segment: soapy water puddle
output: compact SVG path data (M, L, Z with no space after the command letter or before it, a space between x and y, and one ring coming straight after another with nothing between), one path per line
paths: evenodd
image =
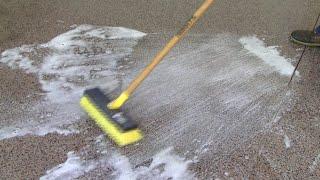
M274 121L279 109L283 110L294 94L292 91L286 92L287 83L294 68L292 64L293 60L282 55L278 47L268 46L256 36L241 37L231 34L199 35L195 38L191 35L175 49L167 57L136 91L126 106L132 118L138 121L141 129L145 134L144 140L135 148L125 151L127 156L139 163L141 157L150 156L163 147L172 146L187 157L195 161L214 160L219 157L212 154L226 154L240 147L247 141L258 133L267 129L268 124ZM144 66L145 62L132 69L134 75ZM125 78L124 84L128 84L131 78ZM148 59L142 55L141 59Z
M76 128L72 127L73 123L79 121L84 114L78 103L84 89L95 87L99 87L109 92L114 90L119 87L125 71L120 71L125 67L120 64L123 63L130 64L130 56L134 47L145 34L139 31L118 27L106 27L87 25L80 25L71 30L59 35L48 42L43 44L24 45L2 52L0 62L4 63L14 69L21 69L28 73L32 73L36 74L38 78L45 95L44 99L37 104L33 105L29 111L37 117L30 115L27 120L23 117L13 121L9 121L13 124L2 124L0 130L0 139L22 136L27 134L44 135L48 133L56 132L62 134L68 134L78 132ZM174 60L176 64L170 64L170 54L165 66L169 66L164 70L169 72L155 71L155 74L164 79L172 77L178 79L184 74L183 70L193 64L195 71L186 74L193 90L200 89L203 85L207 86L213 83L218 83L218 85L232 81L242 75L244 77L240 80L247 84L251 77L261 74L264 70L270 74L274 71L278 72L282 76L289 76L294 67L289 63L290 59L281 56L275 47L266 47L262 41L254 36L240 37L238 41L246 51L233 47L237 42L228 43L228 39L218 47L217 42L213 43L209 41L199 47L191 52L182 52L178 58L187 62L183 68L180 61ZM196 65L194 56L202 52L199 56L201 60L216 57L219 59L222 54L229 59L231 54L238 53L239 58L250 58L250 56L257 56L253 62L244 61L233 62L229 64L217 62L215 66L222 67L217 71L213 68L211 75L207 76L208 67L204 67L201 73L195 74L202 64ZM232 104L236 101L241 104L245 104L249 103L251 97L247 97L246 92L236 93L232 95L228 96L226 91L224 96L226 103ZM200 82L198 75L206 77L198 87L194 87L194 82ZM257 59L261 59L259 63L266 65L253 67L252 63L257 63ZM256 89L267 84L263 82L252 88ZM167 88L170 92L165 93L167 97L176 92ZM215 37L210 37L215 41L219 41L219 36ZM263 94L269 89L274 87L268 87L268 89L263 89ZM162 86L156 79L154 82ZM157 107L153 105L149 109L153 109ZM210 52L215 52L216 54L211 55ZM169 73L174 73L171 75L165 75ZM156 87L155 83L152 87ZM148 94L148 90L144 91ZM188 60L192 57L193 60Z
M67 176L74 177L80 177L100 169L113 169L112 173L104 176L119 179L125 179L129 177L151 179L155 177L162 179L178 177L195 177L188 170L188 166L191 162L175 154L171 148L159 152L159 148L174 146L185 146L184 150L186 155L196 162L207 154L223 148L230 149L228 145L234 137L246 138L269 122L272 114L281 105L278 95L285 86L286 82L294 68L290 59L281 56L276 47L268 47L257 36L238 37L233 35L224 34L213 36L196 45L192 52L188 46L173 51L167 58L167 63L163 63L137 92L133 99L127 106L139 120L146 134L144 142L153 142L147 152L139 151L143 146L134 151L128 153L124 156L115 151L110 150L110 146L101 148L110 152L100 152L101 158L90 160L82 160L83 156L74 152L68 153L68 161L48 171L42 179L54 179ZM145 34L134 30L116 27L106 27L87 25L80 25L71 30L56 37L44 44L25 45L2 52L0 62L4 63L14 69L20 69L37 75L45 97L31 108L32 115L28 119L22 118L15 120L10 124L2 124L0 128L0 140L29 134L34 135L44 135L52 133L68 134L82 131L73 125L81 121L81 116L85 116L78 103L84 89L98 86L109 92L119 87L123 80L126 85L130 79L123 79L125 71L121 71L123 61L130 63L130 56L134 47ZM148 157L153 157L153 161L146 165L136 168L136 164ZM174 171L175 167L180 169L179 173ZM166 161L169 156L171 160Z
M120 80L123 75L119 70L118 61L129 61L128 56L132 53L132 49L145 34L137 31L120 27L104 27L88 25L80 25L71 30L56 37L46 43L42 44L25 45L11 49L2 52L0 62L7 64L11 68L24 70L28 73L33 73L37 75L42 89L45 93L44 99L36 105L30 107L32 114L38 115L35 117L28 117L28 119L15 120L13 123L18 122L22 122L17 124L3 124L0 130L0 139L3 139L27 134L44 135L48 133L55 132L62 134L67 134L79 131L69 125L79 120L83 113L78 104L84 89L98 86L102 88L111 91L119 86Z
M140 164L137 165L132 163L128 157L110 149L108 144L104 135L101 135L95 138L95 142L88 147L83 149L77 153L72 151L67 154L67 160L63 163L56 166L46 171L45 175L39 178L42 180L65 179L82 179L93 178L125 180L148 179L164 180L169 179L177 180L184 179L188 180L195 179L194 175L188 168L192 161L184 158L175 153L173 147L166 148L157 152L151 157ZM95 158L91 159L86 157L90 148L95 150Z

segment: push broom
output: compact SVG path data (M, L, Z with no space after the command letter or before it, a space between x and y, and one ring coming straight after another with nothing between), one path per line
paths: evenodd
M88 89L84 91L84 94L80 101L81 106L88 114L100 127L118 146L123 146L134 143L142 139L143 136L136 123L123 113L120 109L134 91L142 82L170 51L186 34L194 25L215 0L205 0L202 4L193 15L191 19L187 21L187 22L183 27L165 46L154 58L150 64L142 71L118 97L112 101L98 88Z

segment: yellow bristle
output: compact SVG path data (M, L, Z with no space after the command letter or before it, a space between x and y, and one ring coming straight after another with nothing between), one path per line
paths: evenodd
M135 129L123 132L119 129L118 125L116 124L98 108L91 102L89 97L85 96L84 95L81 99L80 103L81 105L89 115L100 127L106 134L120 146L123 146L134 143L142 139L142 134L140 130L139 129Z

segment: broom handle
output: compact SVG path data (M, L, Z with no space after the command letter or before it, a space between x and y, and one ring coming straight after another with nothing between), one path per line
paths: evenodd
M108 104L108 108L111 109L119 109L125 102L134 91L143 81L170 51L187 33L210 6L214 1L215 0L205 0L202 4L193 15L191 19L187 21L187 22L180 31L176 34L154 58L150 64L131 82L127 89L122 92L119 97Z

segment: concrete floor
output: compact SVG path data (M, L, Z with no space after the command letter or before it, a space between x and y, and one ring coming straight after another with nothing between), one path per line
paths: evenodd
M235 42L242 36L255 34L269 46L278 45L283 56L291 58L295 64L302 50L296 50L302 47L287 41L291 31L297 29L312 29L320 9L320 2L316 0L301 1L297 0L273 0L268 1L244 0L240 1L230 0L228 1L217 1L198 24L139 89L125 108L134 119L138 119L146 135L145 139L138 146L122 148L121 153L129 157L136 164L143 162L160 149L167 146L174 146L177 152L182 154L188 151L194 151L206 142L210 142L205 153L198 154L198 162L191 165L190 169L200 179L319 179L320 175L319 159L320 151L319 137L320 113L320 52L318 48L308 48L298 70L301 77L295 77L290 90L294 94L286 99L284 91L289 78L270 73L262 77L232 77L225 84L211 83L201 79L207 79L219 76L219 70L225 68L225 72L232 72L232 65L245 61L237 67L246 68L248 64L254 66L249 60L256 59L245 55L238 57L237 51L242 47ZM150 34L136 46L131 57L136 63L127 70L123 82L122 89L163 45L166 41L188 18L201 1L181 0L171 1L155 0L151 2L146 0L128 1L122 0L96 1L27 1L16 0L1 2L0 6L6 6L5 13L10 20L8 24L3 21L6 37L0 39L0 51L26 44L46 42L66 30L73 24L88 24L129 27ZM42 137L34 136L17 137L0 141L0 174L5 178L37 178L56 165L64 162L68 151L78 151L90 143L90 138L101 133L92 122L83 117L86 130L78 134L67 136L51 134ZM0 84L1 113L4 122L19 119L28 113L28 107L42 97L37 95L42 93L36 76L26 74L20 70L11 70L4 64L0 64ZM248 96L253 105L258 105L254 112L244 115L243 111L247 104L235 106L221 106L219 100L224 101L228 94L244 92L255 96ZM285 138L290 139L290 147L286 147ZM224 57L225 50L220 50L229 48L230 54ZM275 120L273 115L277 113L279 107L279 119ZM271 87L271 91L266 93L262 90L267 87ZM195 157L193 153L185 155L189 158ZM225 129L217 131L223 124Z

